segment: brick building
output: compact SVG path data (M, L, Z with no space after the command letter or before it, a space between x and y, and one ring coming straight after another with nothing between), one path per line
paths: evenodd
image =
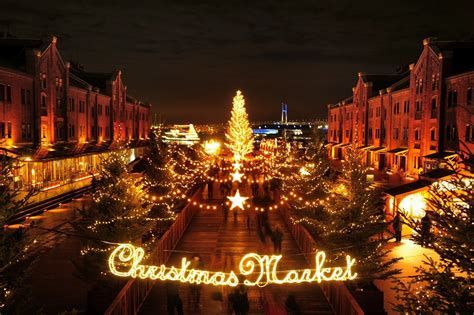
M468 158L474 156L474 103L472 90L474 86L474 42L443 42L428 38L423 41L423 51L416 62L394 74L375 75L359 73L357 83L353 90L352 96L334 105L329 105L328 124L328 139L331 157L335 159L343 159L345 150L349 146L354 145L366 152L366 163L377 170L387 172L391 174L396 173L403 179L407 175L417 179L419 175L443 166L443 161L458 155Z
M347 148L355 147L364 151L366 163L373 171L376 180L380 180L382 185L386 185L387 203L386 209L389 221L399 209L416 218L421 218L428 209L426 200L429 196L428 191L433 183L446 181L454 172L447 167L449 161L455 162L460 157L464 158L466 170L474 171L474 101L473 97L474 79L474 42L445 42L430 38L423 40L423 49L417 61L394 74L375 75L359 73L358 80L351 97L328 107L328 141L329 153L334 162L344 159Z
M64 60L58 50L56 36L48 40L28 40L12 38L0 38L0 150L2 154L17 156L26 164L14 180L23 185L56 186L78 177L81 178L94 171L100 154L119 148L134 151L143 146L148 135L150 115L150 105L139 101L127 94L127 86L124 84L121 71L106 73L96 73L88 72L78 66Z

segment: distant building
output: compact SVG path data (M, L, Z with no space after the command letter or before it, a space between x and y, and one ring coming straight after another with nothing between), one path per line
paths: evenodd
M48 41L10 38L0 38L0 154L20 157L23 162L23 166L15 177L16 184L28 187L32 185L46 189L91 176L99 162L99 154L120 148L132 149L141 147L148 136L150 113L150 104L146 104L129 95L120 70L108 73L100 73L88 72L78 66L64 60L57 48L57 38L53 37Z

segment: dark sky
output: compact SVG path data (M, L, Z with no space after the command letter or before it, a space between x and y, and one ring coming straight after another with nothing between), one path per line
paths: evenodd
M327 105L350 95L359 71L377 73L391 72L399 65L413 62L421 50L423 37L434 36L444 39L474 39L474 1L396 1L297 0L274 1L266 0L148 1L42 1L0 0L0 27L19 37L40 37L55 33L59 38L60 48L66 59L78 61L90 71L123 70L130 95L152 102L154 111L162 114L167 122L219 122L228 120L232 97L236 89L242 89L246 97L250 118L254 120L279 119L280 102L288 102L290 119L326 117Z

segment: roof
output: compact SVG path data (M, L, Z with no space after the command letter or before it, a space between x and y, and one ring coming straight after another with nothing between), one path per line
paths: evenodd
M31 50L43 50L49 43L42 40L36 39L28 39L6 38L0 38L0 65L7 67L16 69L24 71L26 70L27 52Z
M388 87L392 93L393 92L394 92L409 88L410 84L410 76L408 75L404 77L390 86Z
M107 87L107 83L114 80L117 74L113 73L87 72L80 68L76 66L71 66L70 71L72 74L91 85L91 86L96 87L104 91L105 91Z
M421 175L420 176L424 178L431 179L439 179L451 176L456 173L455 172L454 170L439 168L428 172L427 172Z
M403 152L408 150L408 148L404 147L401 147L397 148L387 151L387 153L393 153L395 154Z
M404 78L410 74L406 72L402 72L404 73L384 74L362 74L360 75L364 83L372 83L372 91L375 92L385 89L393 85Z
M432 182L427 180L418 180L413 182L412 182L395 187L385 190L385 193L394 197L400 195L406 194L412 192L428 187L432 184Z
M382 151L386 149L386 147L382 146L378 146L380 147L376 147L370 148L370 151L375 152L377 152Z
M434 51L443 55L443 58L450 58L450 65L447 69L446 76L450 76L474 70L474 41L439 41L432 38L428 40L430 46Z
M431 159L435 159L440 160L445 159L447 158L456 156L457 154L454 152L442 151L444 152L438 152L426 155L424 158Z

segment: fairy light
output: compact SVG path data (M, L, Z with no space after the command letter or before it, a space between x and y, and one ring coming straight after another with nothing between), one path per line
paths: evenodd
M109 270L114 276L166 281L177 281L185 283L235 287L239 284L239 280L234 270L228 273L196 269L190 269L191 262L186 258L182 258L180 267L168 267L163 264L159 266L140 264L144 259L145 253L144 249L130 244L120 244L111 253L108 260ZM315 269L309 269L278 271L279 264L283 255L260 255L256 253L249 253L243 256L239 263L239 274L245 277L243 284L247 286L253 286L264 287L270 284L274 284L317 283L332 281L341 281L352 280L357 277L357 273L353 273L352 268L356 261L347 254L345 267L326 267L326 254L322 251L315 253Z

